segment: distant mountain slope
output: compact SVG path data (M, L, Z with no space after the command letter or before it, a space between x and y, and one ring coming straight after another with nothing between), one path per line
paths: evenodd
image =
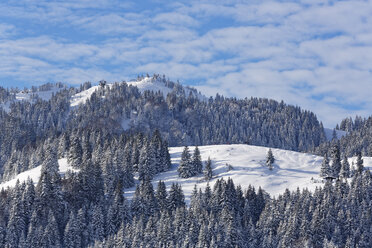
M1 100L0 102L0 106L7 112L9 112L11 104L18 102L24 101L27 102L34 102L38 99L44 100L45 101L49 101L52 97L52 96L56 94L62 90L67 88L67 86L60 83L54 84L48 83L50 84L46 84L39 87L33 87L32 89L26 90L21 90L15 93L11 94L10 94L9 98Z
M137 87L141 93L146 91L157 92L161 92L165 98L170 92L172 92L175 87L181 87L173 83L170 83L164 80L160 77L143 77L136 80L132 80L128 82L117 83L115 84L121 85L125 83L129 86ZM91 97L93 93L97 91L102 90L109 88L110 89L114 87L114 83L105 83L104 87L100 85L94 86L86 90L80 92L72 96L69 104L73 107L77 106L80 104L84 104ZM207 99L206 97L199 93L194 89L188 87L184 87L185 93L187 96L191 93L198 97L200 99Z
M343 130L336 130L339 139L337 140L328 139L328 142L325 142L315 149L315 153L321 155L325 153L331 147L336 144L339 146L342 153L348 156L353 156L360 152L365 156L372 156L372 116L368 118L355 117L355 119L347 118L341 122L340 128L343 128ZM332 133L331 131L328 132Z
M232 143L245 143L301 151L308 150L321 144L325 139L323 128L313 113L284 103L267 99L255 98L238 99L234 98L228 98L218 95L214 98L207 99L195 90L167 80L158 76L150 78L143 78L135 82L108 84L104 87L96 86L71 96L70 105L76 107L70 119L70 126L85 128L96 128L109 127L107 131L116 132L128 131L133 132L142 132L149 133L156 129L160 130L172 146L183 145L200 145Z

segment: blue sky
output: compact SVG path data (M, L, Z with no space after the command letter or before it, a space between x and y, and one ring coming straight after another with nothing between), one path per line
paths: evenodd
M194 86L207 95L221 94L240 98L253 96L273 98L314 111L326 126L332 127L344 117L357 115L370 116L372 108L372 1L322 1L314 0L292 1L136 1L81 0L50 1L22 0L18 1L0 1L0 85L7 87L22 87L60 81L74 86L87 81L96 82L102 79L112 82L131 79L139 74L152 73L166 74L170 79Z

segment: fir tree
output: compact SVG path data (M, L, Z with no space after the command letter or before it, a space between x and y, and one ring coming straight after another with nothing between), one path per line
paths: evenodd
M82 162L83 153L80 140L77 136L75 136L72 141L70 147L68 155L68 161L69 165L74 166L72 167L78 168L81 166Z
M140 158L138 169L139 176L139 180L151 180L156 173L156 162L155 153L153 148L149 142L148 144L141 149L141 153Z
M330 166L329 163L328 156L325 154L321 167L320 173L320 177L324 178L333 177L333 171L332 171Z
M204 176L207 181L208 181L213 178L212 163L210 158L209 156L205 166Z
M185 146L181 156L181 160L178 169L179 176L183 178L188 178L193 176L195 172L193 169L193 164L190 153L188 147L189 146Z
M275 158L274 157L271 149L268 150L266 161L266 164L271 171L273 168L273 163L275 162Z
M194 151L192 159L193 169L193 173L194 175L198 174L202 172L202 163L201 158L200 151L197 145L194 150Z
M335 146L333 146L331 150L332 162L332 167L331 167L333 171L333 176L337 178L340 176L341 167L342 167L341 163L340 152L339 148L336 144Z
M156 197L159 207L160 210L166 210L168 206L167 197L167 193L165 183L160 180L158 183L158 184L156 192Z
M341 177L345 178L345 179L350 177L350 165L348 161L348 159L345 154L343 161L342 160L342 165L341 169L340 174Z
M357 173L359 173L359 174L363 172L364 168L362 156L360 151L359 153L358 151L357 156L356 165Z

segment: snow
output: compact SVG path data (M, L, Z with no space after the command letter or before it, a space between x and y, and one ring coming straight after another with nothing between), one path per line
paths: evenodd
M71 97L70 101L70 105L71 107L75 107L81 104L85 104L85 103L91 96L94 92L100 88L102 87L100 86L94 86L90 88L79 93L78 93Z
M286 188L292 191L299 187L300 189L307 188L312 191L316 188L323 185L322 181L319 175L321 163L323 158L315 155L278 149L272 149L275 160L272 172L265 166L266 156L269 148L249 145L238 144L236 145L220 145L200 146L199 149L201 153L202 160L205 161L210 157L212 161L213 177L209 183L212 188L217 179L228 179L229 177L234 180L235 185L241 185L244 191L250 184L256 188L261 187L273 196L277 196L285 191ZM155 176L152 182L155 189L159 180L165 181L168 191L173 183L179 183L182 187L187 203L189 200L195 184L200 188L204 189L207 184L202 175L197 176L185 179L178 177L177 168L181 158L183 147L171 147L170 151L173 167L168 171ZM29 176L36 184L39 179L41 166L40 166L21 173L11 180L0 184L0 189L14 186L19 179L21 182L26 181ZM77 171L68 165L66 158L58 160L60 173L63 175L69 170ZM372 157L363 157L365 168L372 168ZM125 190L125 196L131 200L135 191L135 187ZM356 156L348 159L351 166L356 160ZM233 168L229 172L226 164L230 164ZM189 147L192 153L195 147Z
M148 90L156 92L158 91L162 92L165 96L173 90L167 87L166 87L164 83L150 77L145 77L144 79L137 81L131 81L126 83L130 86L137 86L141 93L147 90ZM79 105L80 104L85 104L86 101L90 98L93 93L101 88L101 86L95 86L76 94L71 97L70 104L71 107L75 107ZM104 87L111 87L114 85L109 83Z
M13 102L18 101L31 101L31 97L34 95L38 96L40 98L45 101L49 101L52 97L54 95L63 89L65 88L52 87L50 90L46 91L38 91L34 92L30 91L21 91L17 93L16 93L14 101L10 101L0 104L1 107L7 112L11 111L10 110L10 106Z
M141 93L145 91L162 92L165 97L168 93L172 92L172 89L168 87L161 81L155 78L151 77L146 77L140 80L135 80L127 82L128 86L133 86L138 88ZM71 97L70 104L71 107L75 107L86 102L96 90L100 90L101 86L94 86L90 88L79 93L78 93ZM198 94L197 97L202 100L206 100L207 99L204 95ZM188 87L184 87L186 95L188 95L191 91ZM114 85L111 83L107 83L105 87L111 87Z
M306 188L312 191L323 185L322 180L319 176L320 168L323 158L315 155L278 149L271 149L275 158L274 167L271 172L265 165L267 152L270 148L264 147L238 144L240 145L223 145L201 146L199 148L203 162L210 157L212 161L213 174L213 178L209 183L212 188L217 179L224 178L226 181L229 177L234 180L235 185L241 185L244 191L250 184L256 188L261 187L271 195L276 196L283 194L286 188L292 191L298 188L302 189ZM153 180L154 189L156 189L159 180L165 181L168 191L173 183L179 183L184 191L186 202L189 202L195 184L200 188L204 189L207 184L202 175L186 179L179 178L177 171L183 149L183 147L171 147L170 152L173 166L171 170L155 176ZM132 198L135 191L135 187L125 190L125 195L128 199ZM372 167L372 158L364 157L364 165L367 167ZM228 171L226 164L232 165L233 169ZM189 147L191 152L193 152L194 147ZM350 158L351 165L355 158Z
M121 123L121 127L122 127L124 131L127 130L129 130L130 129L131 119L123 119Z
M164 96L165 96L173 90L165 85L164 83L151 77L145 77L144 79L137 81L133 81L127 82L128 85L137 87L141 92L148 91L158 92L158 91L162 92Z
M324 127L325 134L328 141L331 141L333 137L333 130L335 129L325 128ZM340 130L336 130L336 135L338 140L339 139L344 136L348 134L346 133L348 132Z
M36 95L40 98L45 101L49 101L52 97L54 93L54 95L63 89L64 88L53 87L53 88L47 91L38 91L34 92L28 91L23 91L16 93L16 100L21 101L30 101L32 95Z
M318 156L279 149L272 149L275 159L274 167L271 172L265 165L266 157L269 148L246 145L214 145L199 147L201 154L202 160L205 161L210 157L212 161L213 174L213 178L209 183L212 188L217 179L223 178L226 179L231 178L236 185L241 185L245 190L250 184L257 188L261 187L273 196L276 196L283 193L286 189L295 190L298 188L307 188L310 190L314 190L316 186L321 186L321 183L313 183L312 177L316 181L322 181L319 177L320 166L323 158ZM186 179L178 178L177 168L180 160L183 147L172 147L170 151L173 167L170 171L159 174L154 178L153 182L155 189L159 180L163 180L169 190L172 183L177 183L181 184L187 201L189 200L195 184L200 188L204 189L207 184L202 175ZM127 189L125 194L127 198L131 199L135 191L135 188ZM233 169L229 172L226 164L232 165ZM193 152L194 147L190 147L190 151Z
M28 178L32 179L32 181L36 184L38 181L40 177L41 171L41 166L39 166L21 173L16 176L15 178L0 184L0 191L1 189L5 189L8 187L14 187L19 179L20 183L27 181ZM66 157L58 160L59 167L59 171L62 176L69 170L73 171L77 171L77 170L68 165Z

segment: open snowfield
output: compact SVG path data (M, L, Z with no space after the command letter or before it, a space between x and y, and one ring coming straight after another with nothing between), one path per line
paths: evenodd
M265 166L266 156L269 149L270 148L240 144L236 145L219 145L203 146L199 147L201 154L202 160L205 161L210 157L212 161L213 179L209 182L212 188L217 179L222 178L226 179L231 177L236 185L241 185L244 190L251 184L256 188L261 187L273 196L277 196L285 191L286 188L293 190L305 188L312 190L323 185L319 176L320 166L323 158L314 155L278 149L272 149L275 160L273 171L271 171ZM177 169L184 147L171 147L170 152L172 160L172 168L168 171L155 176L153 180L154 189L156 189L159 180L165 181L168 191L173 183L178 183L182 185L186 200L188 202L195 184L200 188L204 188L207 184L202 175L186 179L180 178L179 179ZM17 180L24 181L29 177L36 183L38 182L41 167L40 166L21 173L11 180L0 184L0 189L14 186ZM67 159L59 159L59 166L60 172L62 175L68 170L73 168L67 165ZM125 190L125 196L130 200L135 192L135 187ZM364 157L364 165L368 168L372 167L372 157ZM356 158L348 158L351 166ZM233 168L230 172L225 164L230 164ZM192 154L194 147L189 147Z
M313 183L311 179L319 179L320 166L323 158L313 155L278 149L272 149L275 159L274 167L271 172L265 165L267 152L270 148L240 144L238 145L221 145L203 146L199 147L201 154L202 160L205 161L210 157L212 161L213 179L209 182L212 188L217 179L222 178L227 179L231 177L236 185L241 185L243 189L247 188L250 184L257 188L260 186L273 196L283 193L286 188L294 190L298 187L313 190L317 186L321 186L323 183ZM155 190L159 180L164 181L168 190L173 182L181 184L187 201L189 200L195 184L200 188L204 189L207 184L202 175L186 179L179 178L177 169L184 147L172 147L170 150L173 166L171 170L155 176L153 182ZM126 198L131 199L136 188L132 188L125 191ZM233 169L229 171L226 164L232 165ZM192 154L194 147L189 147Z

